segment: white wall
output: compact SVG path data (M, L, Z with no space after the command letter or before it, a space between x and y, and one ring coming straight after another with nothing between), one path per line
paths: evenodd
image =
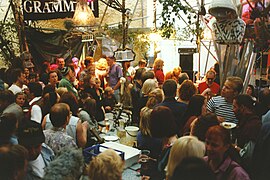
M197 46L192 43L188 41L182 41L182 42L175 40L162 40L159 44L160 49L160 53L158 53L158 57L162 58L164 61L164 72L167 72L171 70L175 67L179 66L179 62L180 56L179 58L178 48L193 48ZM205 67L207 72L216 62L216 60L209 53L208 62L207 61L207 57L208 51L202 44L201 49L200 56L200 70L201 76L203 76L205 72ZM195 53L193 56L193 71L198 71L199 63L199 53ZM216 56L215 50L213 44L210 47L210 51ZM204 41L204 42L208 49L209 45L209 41Z
M162 58L165 61L164 66L164 71L165 73L173 69L174 67L179 66L179 57L178 48L192 48L197 46L193 40L192 44L190 41L167 40L161 40L158 44L161 51L158 53L158 57ZM199 55L200 57L200 72L201 76L203 76L205 72L205 67L207 72L216 62L215 58L214 58L209 54L208 60L207 62L207 57L208 51L202 44L200 54L199 53L195 53L193 59L193 69L194 71L198 71L199 67ZM147 19L147 27L153 27L153 0L147 0L147 16L149 16ZM199 1L195 0L194 0L187 1L191 4L190 5L194 7L194 9L198 9L197 2ZM184 20L178 20L175 25L179 27L184 27L187 25L182 21ZM162 6L158 3L157 4L157 16L158 18L162 10ZM216 53L213 44L210 46L210 50L215 57ZM207 48L209 48L209 40L207 41L203 41ZM208 7L210 1L212 0L205 0L206 8ZM181 11L181 15L184 19L186 16ZM157 20L157 26L159 26L161 20ZM150 54L154 51L152 50L154 49L150 50Z
M0 20L3 20L6 13L7 8L9 4L9 1L7 0L0 0ZM11 13L11 10L10 11Z

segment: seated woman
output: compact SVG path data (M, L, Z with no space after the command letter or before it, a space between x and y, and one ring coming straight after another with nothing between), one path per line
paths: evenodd
M83 104L83 106L81 110L79 111L78 116L81 120L83 122L88 122L90 128L96 128L94 129L98 130L98 124L95 117L96 111L96 103L95 99L87 98Z
M167 166L167 179L170 180L177 165L180 164L185 157L196 157L203 158L203 157L205 153L205 146L203 142L199 141L196 137L192 136L184 136L180 138L173 144L173 145L171 149Z
M226 129L222 126L218 125L209 128L206 134L206 140L205 138L207 157L206 155L205 160L215 175L217 180L229 179L230 180L250 180L249 176L245 171L238 163L234 161L236 156L234 156L235 154L235 150L232 145L231 140L230 134L229 130Z
M160 155L161 151L162 140L157 138L153 138L151 135L150 128L150 116L154 106L159 103L164 99L163 91L161 89L157 88L149 93L149 98L147 102L145 107L141 109L140 116L140 125L139 123L140 130L137 136L137 140L138 146L140 149L145 149L150 150L151 154L150 156L154 158L156 158Z
M141 91L142 92L142 96L139 98L138 103L138 107L139 109L144 108L142 107L146 106L146 104L148 100L149 93L153 91L154 89L158 88L158 84L157 80L153 79L147 79L143 84Z
M186 123L183 129L183 132L180 132L180 135L188 135L190 132L190 126L194 120L198 118L199 116L207 114L206 113L206 107L207 101L205 97L201 95L196 95L192 96L185 112L182 118L184 123L185 121Z
M106 113L111 112L113 108L114 108L117 103L117 101L114 95L114 90L110 87L106 87L104 91L102 102L104 108Z
M150 127L150 116L152 111L153 110L147 107L144 107L141 111L140 129L139 133L138 131L137 140L138 148L142 150L150 150L150 157L157 159L161 153L162 149L162 139L158 138L154 138L151 136Z
M150 155L149 155L151 158L158 159L161 154L162 150L162 139L160 138L156 138L152 137L150 130L150 116L153 109L152 108L157 104L158 104L163 101L164 97L163 91L161 89L157 88L149 93L149 97L145 107L141 110L140 117L141 117L140 122L140 130L138 133L137 138L138 148L144 150L148 150L150 151ZM147 171L148 172L144 172L144 175L148 175L153 176L152 172L156 171L157 167L157 163L155 161L151 161L148 165L149 167Z
M205 161L201 158L197 157L185 157L187 158L183 158L182 162L176 166L172 177L171 180L180 180L178 179L193 180L201 179L210 180L216 180L214 173L213 173L207 165Z
M93 76L91 77L89 77L89 83L84 85L84 93L89 93L92 98L96 100L96 114L95 116L97 121L103 121L105 117L105 113L104 109L102 105L102 98L103 90L100 88L101 82L97 77Z
M112 180L118 180L122 179L122 175L124 167L124 162L121 158L114 150L110 149L108 149L98 155L92 159L89 165L89 170L88 168L89 176L89 180L96 180L98 179L103 180L107 179Z
M201 116L192 122L190 126L191 128L190 135L195 136L201 141L205 141L205 135L208 129L213 126L217 125L221 124L220 123L216 115L217 114L212 113L208 113L202 116Z
M165 174L164 170L167 164L170 151L171 148L174 143L177 139L177 127L173 113L168 107L163 106L159 106L154 108L150 116L150 130L152 137L159 138L161 138L163 143L162 144L162 151L160 156L158 160L158 170L159 174L157 176L152 179L165 178Z

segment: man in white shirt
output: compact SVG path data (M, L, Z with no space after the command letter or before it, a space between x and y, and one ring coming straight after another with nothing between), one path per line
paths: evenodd
M29 103L31 111L31 117L30 119L39 123L41 123L42 119L43 116L41 107L40 106L42 99L42 85L37 82L32 82L28 84L29 88L30 94L32 100Z
M21 69L14 69L12 72L12 80L13 84L7 89L11 91L12 91L14 95L18 93L18 92L22 92L23 90L29 88L24 84L26 81L26 77L24 73L23 73Z

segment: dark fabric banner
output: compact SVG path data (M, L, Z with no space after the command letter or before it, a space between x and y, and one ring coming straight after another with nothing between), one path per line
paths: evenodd
M65 58L66 62L66 63L71 62L71 58L75 56L80 57L82 52L83 44L81 41L81 37L79 36L72 36L69 32L61 30L52 32L53 33L45 33L33 28L31 28L27 27L25 31L27 40L29 47L30 52L32 55L34 64L39 68L44 61L48 61L54 64L57 57L61 57Z
M45 20L61 18L65 18L67 17L72 18L75 10L76 8L76 0L22 0L22 7L24 18L24 20ZM88 3L90 8L93 12L95 17L99 17L98 0L92 0L92 1Z

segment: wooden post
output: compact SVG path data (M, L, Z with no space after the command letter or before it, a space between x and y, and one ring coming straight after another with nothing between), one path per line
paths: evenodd
M122 0L122 24L123 32L122 30L123 36L123 43L122 48L124 51L126 44L126 38L127 40L126 34L127 36L126 30L127 32L126 25L126 16L125 12L126 14L125 9L125 0Z
M153 31L156 32L157 28L156 24L157 18L156 17L157 13L156 8L157 5L156 0L153 0L153 17L154 15L153 19L154 17L153 22L154 27Z
M18 36L19 40L20 48L20 53L24 52L25 51L29 52L27 41L26 42L25 29L23 19L22 13L20 7L20 1L18 0L11 0L11 6L13 13L16 25L17 25Z

